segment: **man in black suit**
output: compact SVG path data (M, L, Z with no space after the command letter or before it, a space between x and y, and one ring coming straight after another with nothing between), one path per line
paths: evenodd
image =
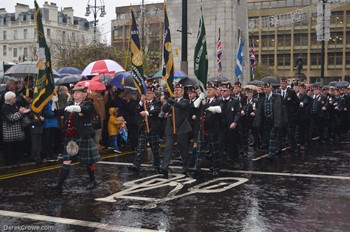
M325 142L326 137L327 133L326 128L329 117L329 114L327 109L328 105L327 97L321 94L322 90L322 84L318 82L317 82L313 84L313 98L311 106L311 120L313 140L318 140L318 138L323 145Z
M137 154L133 163L132 170L139 171L145 152L148 140L150 144L153 155L153 162L154 170L158 173L160 168L159 145L159 135L161 126L159 121L158 116L161 110L161 103L155 96L156 87L152 85L147 87L146 94L141 96L141 100L138 107L138 112L142 120L139 129L138 143L137 150Z
M280 88L278 92L282 97L287 111L287 136L288 146L289 150L294 151L298 150L297 149L296 136L296 128L298 117L298 113L300 101L295 92L293 89L287 87L287 79L285 78L281 78L280 81ZM282 135L286 135L283 132L283 128L282 130Z
M167 104L163 104L162 110L167 118L166 127L165 129L166 141L161 170L165 178L168 178L168 167L172 158L173 148L176 139L181 156L183 168L182 173L187 175L188 169L188 163L189 159L188 148L188 136L192 129L189 121L188 120L189 109L190 101L184 98L184 86L179 83L175 85L174 92L174 98L167 98Z
M306 92L306 87L304 83L300 83L296 82L293 87L300 101L298 112L297 129L298 127L298 144L300 144L300 150L304 150L307 140L308 129L310 124L310 107L312 99L312 98L307 95Z

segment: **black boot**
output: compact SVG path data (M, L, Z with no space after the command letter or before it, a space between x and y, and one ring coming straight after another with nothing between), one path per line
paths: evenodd
M93 165L89 167L87 167L87 171L90 179L90 182L89 185L85 188L89 190L97 187L97 182L95 181L94 172L94 167Z
M63 165L60 170L59 175L59 177L57 183L53 184L48 184L47 187L56 191L60 194L62 193L62 187L65 180L68 177L70 169L70 165Z

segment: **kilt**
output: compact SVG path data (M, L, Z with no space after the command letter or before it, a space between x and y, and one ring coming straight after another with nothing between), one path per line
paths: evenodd
M89 137L77 138L66 138L65 144L66 144L64 149L63 158L64 161L76 161L80 162L81 165L86 166L90 166L100 160L100 155L97 149L96 144L92 138L93 137L87 136ZM72 140L74 141L78 144L79 148L79 152L76 156L72 156L67 153L66 147L67 143Z

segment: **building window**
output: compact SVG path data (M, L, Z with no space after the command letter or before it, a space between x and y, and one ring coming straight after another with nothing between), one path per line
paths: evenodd
M295 34L294 37L294 45L295 47L300 46L307 46L308 44L308 35L306 34Z
M3 56L7 56L7 46L5 45L3 45Z
M347 52L346 55L346 63L347 65L350 64L350 52Z
M273 35L262 35L262 47L274 47L274 42L275 42L274 40L275 36Z
M340 25L342 25L344 20L343 16L343 12L332 12L330 20L331 22L331 24Z
M3 39L4 41L7 40L7 31L3 31Z
M23 33L24 39L27 39L28 37L28 29L24 29Z
M24 48L23 53L24 58L27 58L28 56L28 48Z
M342 65L342 53L338 52L339 53L328 53L328 67L329 65L331 69L332 66L338 65Z
M47 31L47 37L50 38L51 38L51 29L48 28Z
M18 57L18 52L17 48L13 48L13 57L16 58Z
M262 63L269 66L274 66L274 54L263 54L265 55L261 55Z
M317 66L321 65L321 55L318 53L312 53L311 52L310 57L311 66Z
M13 35L13 39L16 40L18 39L18 31L16 30L14 30Z
M332 32L331 37L329 41L329 45L342 45L343 43L343 33L341 32L337 32L339 33L333 33Z
M278 35L278 47L290 47L291 45L291 35Z
M350 31L347 31L346 34L346 44L350 44ZM349 15L349 17L350 17L350 16Z
M290 63L291 59L290 58L290 54L279 54L277 58L278 66L278 67L281 66L290 66Z

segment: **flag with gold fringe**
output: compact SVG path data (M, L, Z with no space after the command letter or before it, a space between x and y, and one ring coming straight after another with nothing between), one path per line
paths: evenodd
M37 53L38 59L37 65L39 72L35 79L34 98L32 105L32 111L36 113L41 112L43 108L51 99L55 91L53 75L51 64L51 54L46 42L42 21L42 17L41 10L36 1L34 1L36 9L35 14L36 23L37 27L38 43L39 44Z
M142 55L140 42L139 33L137 26L136 21L133 10L131 10L132 21L131 38L131 47L132 63L131 67L132 75L133 76L135 85L141 95L145 93L144 82L143 61L143 57Z
M174 64L172 51L171 44L171 36L170 32L169 23L166 7L166 4L164 3L164 24L163 45L163 66L162 79L166 81L166 85L170 96L173 96L174 86L173 82L174 80Z

